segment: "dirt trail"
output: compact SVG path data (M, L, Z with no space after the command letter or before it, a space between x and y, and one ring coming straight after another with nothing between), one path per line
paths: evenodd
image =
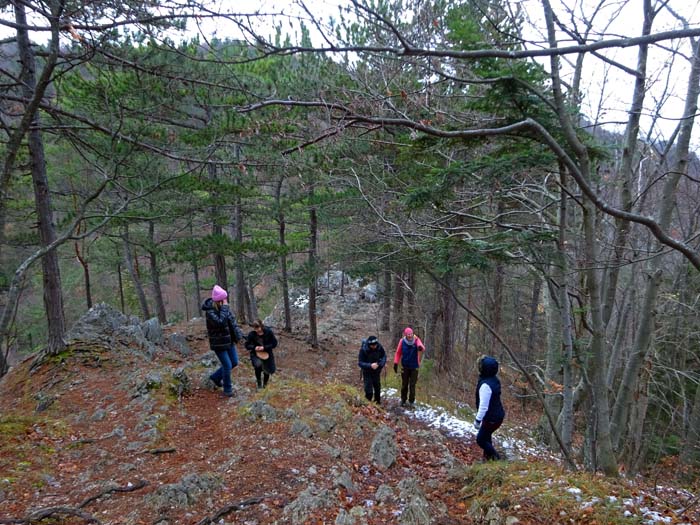
M356 346L330 337L323 339L324 350L314 350L300 337L277 333L280 343L276 356L278 370L267 389L256 392L254 375L246 351L240 352L241 364L234 372L234 398L225 398L202 379L215 368L215 355L209 351L202 321L168 328L186 334L193 354L185 358L172 352L159 352L151 362L134 352L87 348L69 354L30 373L28 361L18 366L0 386L0 412L15 415L16 424L1 445L0 478L0 522L27 517L40 509L54 509L62 524L85 523L85 518L71 517L70 513L88 515L106 524L197 524L243 502L242 508L225 513L224 522L250 525L295 522L287 507L309 486L328 493L329 505L316 509L306 523L334 523L340 510L369 504L366 524L395 523L403 507L396 488L402 479L416 478L430 503L431 513L442 518L434 523L468 523L458 502L460 486L449 475L459 462L470 463L479 454L472 443L450 440L406 417L394 400L386 400L382 408L366 404L362 398ZM186 367L191 378L191 390L179 399L162 386L145 393L134 384L151 373L166 375L164 371ZM394 430L399 451L396 465L387 470L378 469L370 460L369 450L378 426L385 425ZM375 496L380 485L394 487L394 497L380 504ZM310 434L294 428L306 423ZM275 416L263 412L271 407Z

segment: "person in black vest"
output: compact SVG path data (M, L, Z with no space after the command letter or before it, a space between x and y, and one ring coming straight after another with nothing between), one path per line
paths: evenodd
M477 410L474 425L478 432L476 439L478 445L484 450L484 460L499 460L500 456L493 446L492 435L501 425L505 417L505 411L501 401L501 384L497 376L499 365L495 358L488 356L482 356L478 361L479 378L475 394Z
M253 324L253 329L247 337L245 346L250 352L251 362L255 371L257 389L265 388L267 386L270 376L275 373L276 368L273 349L277 346L278 342L271 328L265 326L261 320L257 319Z
M223 394L228 397L233 396L231 376L231 370L237 366L239 361L236 347L237 343L243 339L243 335L227 303L227 293L220 285L215 285L212 291L212 297L205 300L201 308L205 314L206 325L210 348L216 353L221 365L209 378L219 388L223 387Z
M378 340L376 336L370 336L362 342L358 358L358 364L362 371L365 395L367 400L381 404L380 394L381 388L380 374L386 363L386 354L385 350Z

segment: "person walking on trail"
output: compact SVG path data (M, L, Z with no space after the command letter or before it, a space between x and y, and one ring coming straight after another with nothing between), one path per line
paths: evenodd
M411 327L404 328L404 334L398 343L395 354L393 368L395 373L398 373L398 364L401 363L401 406L404 407L408 399L409 407L413 408L415 400L415 391L418 378L418 371L423 353L426 349L420 339L416 336Z
M358 358L358 364L362 371L365 396L368 401L373 401L379 405L381 404L381 400L380 396L381 388L380 374L386 363L386 354L385 350L376 337L372 335L362 342Z
M501 383L497 376L499 365L495 358L488 356L482 356L478 361L479 378L475 393L477 410L474 425L477 430L476 442L483 450L485 460L499 460L500 456L493 446L492 435L501 425L505 417L505 411L501 401Z
M210 349L214 351L220 363L220 367L208 378L219 388L223 388L223 394L229 398L233 395L231 375L231 370L238 365L239 361L236 344L244 338L243 333L237 324L236 320L227 303L227 293L220 285L215 285L212 290L211 297L205 300L201 308L205 314L206 325Z
M261 389L267 386L270 376L275 373L276 368L273 350L279 344L271 328L265 326L261 320L257 319L253 324L253 330L248 334L245 347L250 351L251 362L255 371L257 389Z

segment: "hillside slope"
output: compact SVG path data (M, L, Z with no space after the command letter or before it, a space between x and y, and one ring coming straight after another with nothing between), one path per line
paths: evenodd
M355 347L326 336L324 351L313 350L300 338L279 334L278 371L267 389L256 392L252 369L245 353L234 373L235 397L225 399L206 379L216 365L214 353L209 352L202 320L167 328L165 336L180 333L189 343L178 352L167 344L152 345L123 336L130 331L121 328L109 336L74 341L64 354L37 365L30 358L13 369L0 386L0 523L206 524L211 523L255 525L280 523L349 524L576 523L639 523L654 508L677 524L696 522L689 512L671 512L687 494L675 491L667 505L622 482L564 472L556 463L526 456L516 461L479 464L480 451L470 435L453 438L398 407L396 400L388 397L380 408L366 403L361 394Z

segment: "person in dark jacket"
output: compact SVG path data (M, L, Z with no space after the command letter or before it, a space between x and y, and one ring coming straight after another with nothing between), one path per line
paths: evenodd
M201 308L205 312L206 325L210 348L216 353L221 365L213 374L209 376L217 387L223 387L223 394L230 398L233 394L231 376L231 370L237 366L239 361L237 351L236 344L243 339L243 334L237 323L227 303L227 293L220 285L215 285L212 291L211 298L206 299Z
M398 364L401 363L401 389L400 394L402 407L406 406L407 399L411 408L414 406L420 362L425 348L420 338L416 336L411 327L404 328L404 335L399 341L395 352L393 369L395 373L398 373Z
M367 400L381 404L380 394L381 390L380 374L386 363L386 353L383 347L379 342L376 336L370 336L363 341L359 353L358 360L358 364L362 371L365 395Z
M275 373L276 367L274 358L273 349L277 347L278 342L271 328L265 326L259 318L253 324L253 330L248 334L245 347L250 351L251 362L255 371L257 389L265 388L267 386L270 376Z
M479 378L476 389L475 395L477 410L474 426L478 430L476 439L477 443L483 450L485 460L499 460L500 456L493 446L492 435L501 425L505 417L505 411L501 401L501 383L497 376L499 365L495 358L488 356L482 356L478 361Z

